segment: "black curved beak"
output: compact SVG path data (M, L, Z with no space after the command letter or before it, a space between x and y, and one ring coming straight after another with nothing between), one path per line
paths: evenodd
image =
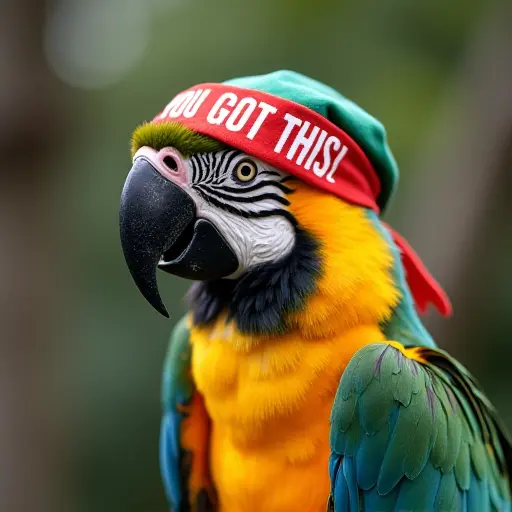
M176 275L187 278L204 280L224 277L234 272L238 267L238 261L229 246L214 226L204 219L197 219L195 204L192 198L179 186L163 177L145 157L139 157L135 161L123 188L120 206L120 237L126 263L135 282L141 293L155 309L165 316L169 316L159 293L156 276L157 267Z

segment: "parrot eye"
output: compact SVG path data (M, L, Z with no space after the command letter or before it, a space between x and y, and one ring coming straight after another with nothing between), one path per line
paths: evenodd
M257 174L257 168L256 164L252 161L248 159L244 159L237 164L234 170L234 175L237 180L241 182L248 182L254 180Z

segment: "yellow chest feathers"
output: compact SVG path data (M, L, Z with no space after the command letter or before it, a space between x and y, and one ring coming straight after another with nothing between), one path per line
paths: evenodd
M356 351L366 344L384 340L378 324L388 319L399 298L399 293L390 275L393 259L388 246L363 210L326 195L316 196L317 192L297 183L293 204L293 212L298 221L320 242L321 274L317 280L315 292L305 300L303 308L286 316L287 334L272 336L241 334L231 322L227 324L223 314L214 323L203 328L193 327L191 331L193 377L205 399L205 403L214 425L239 448L262 450L278 445L293 444L297 438L307 437L312 447L320 436L327 438L330 410L343 370ZM307 455L308 450L302 442L301 454L291 446L286 451L290 457ZM322 200L322 223L318 218L318 208L312 208L310 204L318 204ZM319 431L313 432L317 424Z
M212 424L210 464L222 511L317 512L325 510L329 488L328 464L329 454L329 421L332 405L343 371L356 351L367 344L385 340L378 326L389 318L400 295L390 275L393 258L385 241L377 232L364 211L328 196L322 196L321 223L313 192L298 184L293 203L293 212L300 224L321 243L320 253L322 268L314 293L306 299L300 311L289 312L285 319L286 333L272 337L242 334L221 315L214 323L203 328L191 327L193 378L204 399Z
M383 336L378 327L358 327L339 337L313 340L304 339L296 330L285 336L263 339L257 342L236 331L232 324L226 325L224 319L219 319L215 325L207 329L193 328L191 335L193 376L199 390L204 396L206 406L215 428L220 429L240 450L272 450L278 445L282 454L284 445L290 444L286 457L295 458L308 457L321 436L327 438L329 414L342 372L355 351L366 344L382 340ZM300 450L294 449L293 443L304 436L308 441L309 447L304 444L304 439L300 439Z

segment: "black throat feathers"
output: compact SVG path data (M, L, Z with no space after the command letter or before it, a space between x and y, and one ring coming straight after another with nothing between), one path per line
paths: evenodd
M234 280L224 279L194 283L188 293L187 297L194 324L199 326L208 324L213 321L223 312L227 312L227 321L234 320L239 331L248 334L274 334L287 332L286 318L287 314L299 310L304 304L306 298L315 291L317 280L321 272L321 262L319 252L319 242L302 229L296 228L295 245L290 254L278 262L262 265L251 270Z

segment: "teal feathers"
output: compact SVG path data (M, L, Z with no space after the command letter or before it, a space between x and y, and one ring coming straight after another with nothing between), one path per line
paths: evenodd
M160 444L160 462L165 491L170 502L176 511L186 510L188 498L183 491L184 487L182 481L185 476L183 470L181 462L182 458L182 449L180 445L180 428L184 416L179 407L189 404L192 399L195 389L190 373L191 348L189 342L189 331L184 317L175 327L172 333L164 368L162 387L163 409L163 417L161 425Z
M394 264L391 270L391 275L401 294L401 300L394 310L390 320L386 322L381 326L387 340L398 340L406 346L415 345L434 347L436 346L434 341L416 313L413 299L406 281L405 271L401 262L401 256L398 248L393 241L390 233L382 224L377 214L372 211L368 211L367 215L373 224L378 233L386 240L393 255Z
M391 510L426 512L431 511L509 511L511 506L507 466L512 459L511 448L496 418L495 412L467 371L444 352L421 347L409 354L387 344L374 344L361 349L352 359L343 375L334 404L331 419L331 449L330 472L332 487L330 502L331 510L338 512L349 510L373 512Z

